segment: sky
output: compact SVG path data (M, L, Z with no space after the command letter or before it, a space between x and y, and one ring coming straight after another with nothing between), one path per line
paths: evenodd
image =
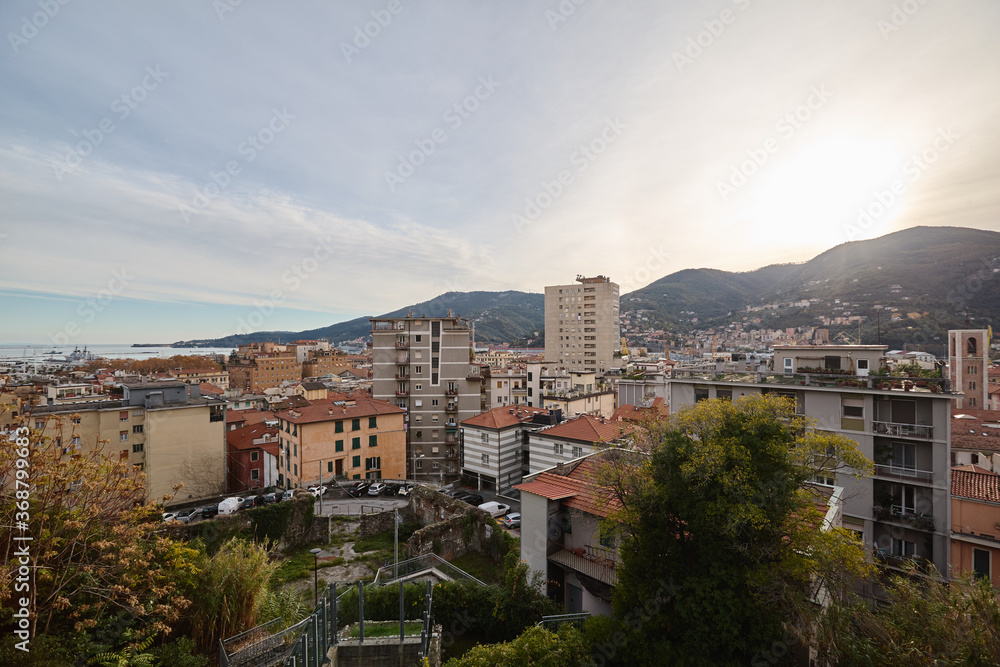
M3 0L0 11L0 343L82 344L177 341L261 330L302 330L393 310L452 290L543 291L545 285L570 283L577 274L610 276L627 293L676 270L704 267L743 271L774 263L804 261L833 246L920 225L948 225L1000 230L1000 77L1000 4L992 0L838 0L726 0L628 3L593 0L295 2L222 0L182 3Z

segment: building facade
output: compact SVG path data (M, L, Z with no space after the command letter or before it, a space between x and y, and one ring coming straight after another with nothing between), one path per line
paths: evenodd
M248 393L261 393L266 389L280 386L285 381L294 382L302 379L302 366L297 357L296 345L280 345L269 341L262 343L253 343L241 346L230 358L228 367L230 387Z
M462 468L464 484L481 490L496 491L507 488L520 482L522 478L522 452L528 443L528 434L553 423L547 410L522 406L497 407L465 420L461 423L464 433L464 455Z
M861 452L875 463L874 476L869 478L847 473L831 473L819 482L844 487L843 526L856 532L879 559L895 568L904 559L919 559L932 563L943 576L948 576L950 552L950 462L951 394L944 378L938 387L895 387L855 371L865 370L859 359L869 358L868 369L878 368L869 349L851 349L855 346L830 346L823 350L813 346L801 346L801 357L790 350L776 351L773 375L764 368L759 372L726 373L722 366L707 372L674 370L670 383L670 403L672 412L706 399L736 400L744 396L774 393L794 400L797 412L815 420L817 429L855 439ZM818 358L822 368L837 371L825 374L816 371ZM853 365L855 372L841 372Z
M948 335L949 363L949 373L953 388L962 395L955 397L955 408L985 409L989 407L989 334L987 329L979 330L949 330Z
M522 452L522 468L526 475L534 474L567 462L598 452L612 443L621 443L633 429L631 425L589 415L584 415L574 419L542 428L529 434L527 451Z
M420 317L372 318L373 370L372 390L374 398L390 402L405 412L405 422L409 477L419 481L442 483L456 480L461 475L461 421L480 413L482 405L483 377L481 366L471 362L471 329L467 321L456 317L432 318Z
M988 580L996 588L1000 588L1000 510L1000 476L974 465L955 467L951 472L952 493L951 536L951 556L953 576L971 575Z
M367 479L404 479L406 470L405 450L404 411L389 403L375 399L356 398L345 400L318 401L308 406L277 412L279 455L278 485L284 488L300 488L337 481Z
M606 277L600 276L591 278L578 276L575 284L550 286L545 287L545 358L549 363L563 369L603 374L620 366L621 339L619 286Z
M179 382L124 385L124 397L120 400L57 403L31 408L30 425L39 429L67 456L95 449L127 461L134 469L145 473L148 498L158 500L165 496L173 496L167 505L218 495L225 491L226 479L225 401L201 396L197 386ZM174 484L183 484L182 488L174 494Z

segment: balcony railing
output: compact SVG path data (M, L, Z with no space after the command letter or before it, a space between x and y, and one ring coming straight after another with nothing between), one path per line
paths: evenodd
M409 345L409 341L397 341L395 344L395 348L398 350L404 350L408 349Z
M926 439L932 439L933 427L927 425L911 424L872 420L872 431L878 435L886 435L898 437L906 437Z
M908 556L893 554L883 549L875 549L874 554L875 560L885 565L894 568L907 571L914 570L917 574L926 575L931 575L937 572L936 568L931 560L923 556L915 555Z
M409 391L405 390L401 391L397 390L395 393L396 398L397 397L406 397L409 395Z
M447 396L455 396L459 393L457 389L446 389L445 394Z
M454 445L458 443L458 439L457 434L453 433L446 433L445 444Z
M910 526L918 530L925 531L935 531L933 515L929 514L918 513L913 510L899 506L884 507L876 504L873 508L873 516L876 521L888 522Z
M445 406L445 412L448 413L457 412L458 408L457 404L451 403L450 403Z
M410 379L410 375L405 373L402 374L398 373L395 375L395 379L399 381L407 381Z
M933 472L904 467L889 465L875 464L875 475L880 478L902 480L914 480L930 484L933 480Z

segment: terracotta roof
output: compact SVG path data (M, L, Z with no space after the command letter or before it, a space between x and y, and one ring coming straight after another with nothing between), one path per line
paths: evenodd
M575 466L568 474L564 475L549 471L540 473L534 481L514 486L519 490L555 500L562 500L564 506L596 516L605 517L612 510L620 508L620 504L607 488L599 486L595 480L600 461L591 457L585 459Z
M634 427L630 425L603 419L589 415L583 415L574 419L540 430L537 435L566 440L572 440L590 443L602 441L610 442L618 438L625 433L630 432Z
M640 407L629 404L625 404L617 408L611 419L613 421L627 421L640 422L652 419L669 416L670 412L668 406L666 406L662 397L656 397L649 407Z
M254 410L227 410L227 423L240 422L244 422L248 425L259 423L267 420L271 420L275 419L274 412L267 410L262 411Z
M225 394L225 390L218 386L214 384L205 382L200 382L199 386L201 394L209 394L221 396Z
M505 406L494 408L488 411L462 421L462 425L495 429L499 430L526 422L530 422L534 414L549 414L547 409L525 406Z
M305 390L309 391L326 390L327 386L319 382L301 382L300 384Z
M278 450L278 443L277 439L278 432L278 428L268 428L263 422L226 432L226 438L227 444L231 447L237 449L245 449L264 448L276 455ZM272 443L254 445L253 440L263 437L267 433L276 439Z
M296 424L320 422L343 419L356 418L386 414L404 414L404 410L381 400L366 398L356 398L353 405L338 405L331 399L316 401L306 407L278 412L278 417Z
M955 409L952 416L951 429L951 441L952 449L964 450L1000 452L1000 429L995 425L1000 424L1000 411L994 411L967 409Z
M963 465L955 466L951 469L961 471L970 472L987 473L991 473L991 471L976 465L972 464Z
M951 490L952 496L994 503L1000 503L1000 475L995 473L972 471L953 468L951 472Z

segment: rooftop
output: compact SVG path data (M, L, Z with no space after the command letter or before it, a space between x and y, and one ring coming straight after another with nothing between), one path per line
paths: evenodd
M328 421L388 414L404 414L404 410L386 402L371 398L356 398L351 401L337 401L330 399L313 402L310 406L282 411L278 413L278 417L296 424L324 422Z
M547 437L591 443L612 441L633 430L634 426L589 415L582 415L574 419L556 425L541 429L538 433Z
M957 409L952 412L951 433L951 445L953 450L963 450L1000 452L1000 411L975 410L971 409Z
M548 414L549 410L541 408L524 406L503 406L497 407L463 421L462 424L466 426L496 429L500 429L518 425L532 420L535 414Z
M992 503L1000 503L1000 475L986 471L981 468L970 470L968 465L951 469L951 496Z
M562 500L564 506L596 516L605 517L614 510L620 508L620 504L608 488L597 484L597 473L601 462L597 457L589 456L575 463L565 464L538 474L533 481L517 485L514 488L553 500Z

